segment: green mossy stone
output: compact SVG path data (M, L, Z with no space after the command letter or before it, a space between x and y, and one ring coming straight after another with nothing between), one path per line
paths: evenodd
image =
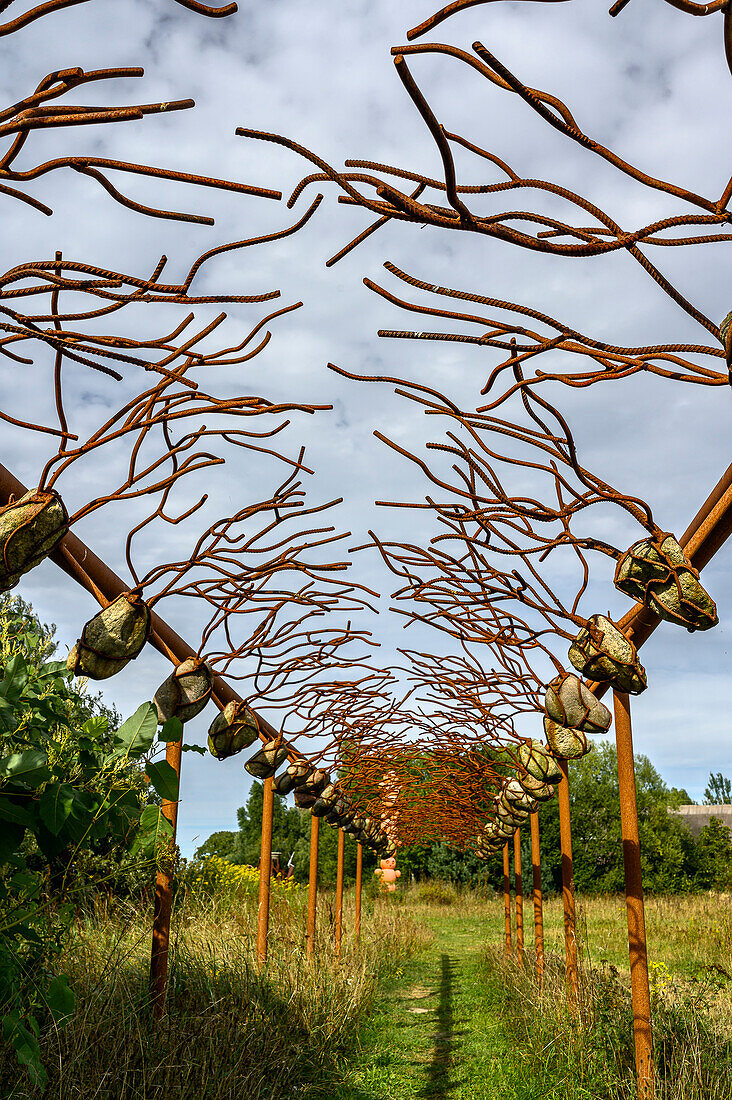
M544 727L547 743L557 757L563 757L567 759L579 759L591 752L592 746L583 730L560 725L546 716L544 722Z
M208 731L208 748L213 756L222 760L232 757L252 745L259 738L259 725L255 714L241 701L231 701L214 719Z
M569 659L580 674L598 682L608 682L617 690L635 695L639 694L647 688L646 674L639 660L635 647L607 617L597 614L589 619L586 627L582 628L569 649Z
M210 698L213 685L213 673L203 660L196 658L190 658L180 664L156 691L153 701L157 711L159 725L173 717L177 717L185 724L200 713L206 706Z
M536 739L521 745L518 752L518 762L526 771L532 777L546 783L555 783L561 781L562 773L556 761L545 745Z
M644 603L664 620L683 626L692 631L708 629L719 624L716 605L701 583L698 572L690 563L676 539L667 534L659 544L654 539L644 539L630 547L618 564L615 577L616 587L635 600Z
M70 652L67 661L67 667L75 676L85 676L96 681L111 677L139 655L148 640L151 622L150 610L144 600L135 594L126 592L119 596L84 625L81 637Z
M505 785L502 796L511 806L523 811L531 813L536 809L536 800L531 797L527 793L516 779L511 779Z
M41 562L57 545L68 532L68 515L61 499L55 491L31 490L16 501L0 507L0 591L5 591L17 584L19 577Z
M277 741L269 741L243 766L254 777L264 780L273 777L283 762L287 759L288 749L287 745Z
M548 685L545 696L545 709L548 716L559 724L579 729L589 733L603 733L609 729L612 719L611 712L583 683L578 677L571 673L565 673L554 678Z
M546 801L552 798L554 794L554 787L549 783L535 778L527 772L517 777L517 781L522 787L529 797L537 801Z

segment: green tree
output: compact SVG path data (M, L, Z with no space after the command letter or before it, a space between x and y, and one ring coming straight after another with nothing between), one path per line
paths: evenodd
M616 754L612 743L605 741L594 744L594 750L581 760L570 762L570 800L575 884L581 893L621 892L624 888L623 852L620 819L620 804ZM650 892L676 892L694 887L695 864L694 839L680 818L668 812L677 806L680 793L670 791L649 759L638 754L635 759L637 801L644 887ZM556 797L540 806L542 877L546 885L559 891L561 887L561 868L558 802Z
M171 827L151 801L149 790L176 799L175 775L166 763L152 760L158 720L149 702L118 728L111 727L109 713L100 713L93 700L73 686L64 662L47 660L54 648L52 628L45 628L25 603L5 599L0 606L0 988L0 1020L3 1040L11 1045L37 1087L45 1083L38 1039L41 1024L50 1016L60 1026L73 1010L74 996L64 975L58 972L58 958L89 877L79 872L85 861L123 851L136 853L138 865L152 866ZM181 735L183 727L163 729L170 741Z
M704 804L711 805L729 804L732 803L732 781L724 776L720 773L710 773L708 783L704 793Z
M195 850L194 859L199 860L207 856L214 855L233 863L237 836L237 831L219 831L210 835L202 845Z

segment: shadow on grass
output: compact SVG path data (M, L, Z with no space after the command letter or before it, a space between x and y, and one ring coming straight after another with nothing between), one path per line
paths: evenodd
M437 1028L432 1037L432 1059L427 1069L427 1081L419 1095L426 1100L445 1100L456 1088L455 1082L450 1079L453 1066L456 1038L454 1029L453 998L455 967L453 960L446 954L441 954L441 975L439 991L439 1003L436 1010L436 1018Z

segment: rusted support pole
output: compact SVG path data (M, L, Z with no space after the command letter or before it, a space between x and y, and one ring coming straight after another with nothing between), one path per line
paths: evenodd
M335 925L335 953L339 956L341 949L342 936L343 926L343 900L345 835L343 829L339 828L338 833L337 871L336 894Z
M306 943L306 952L308 960L313 957L315 945L317 897L318 859L319 833L320 818L316 816L311 816L310 845L309 881L308 892L308 909Z
M531 814L531 841L533 885L534 929L534 939L535 947L537 983L540 989L543 983L544 967L544 938L543 915L543 899L541 878L539 817L538 810Z
M512 952L511 921L510 882L509 845L507 841L503 850L503 879L504 901L504 911L505 933L504 939L506 956L509 957Z
M358 944L360 936L361 914L362 890L363 849L362 844L358 842L357 850L355 897L354 941Z
M524 956L523 902L523 887L521 853L521 830L517 829L514 835L514 870L516 925L516 946L517 962L519 966L523 968Z
M615 691L614 697L615 726L625 879L636 1067L639 1100L651 1100L655 1095L655 1077L648 964L635 777L629 695Z
M563 895L567 991L570 1008L576 1008L578 1000L578 965L573 867L569 788L568 761L560 756L557 760L563 776L558 786Z
M257 962L262 967L267 961L267 943L269 926L270 892L272 860L272 837L274 798L272 777L264 781L264 791L262 817L260 868L259 877L259 895L257 929Z

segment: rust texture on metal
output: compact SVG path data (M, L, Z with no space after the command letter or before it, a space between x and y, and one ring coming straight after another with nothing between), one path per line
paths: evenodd
M567 759L560 759L559 764L562 771L562 779L558 786L562 875L566 976L569 1005L576 1010L579 996L579 974L575 900L569 789L569 767Z
M651 1100L655 1095L655 1079L648 958L643 889L630 704L628 695L614 691L614 709L624 867L636 1067L639 1100Z
M272 841L274 800L273 781L270 776L264 781L259 874L259 890L257 924L257 938L256 951L258 964L262 966L266 963L267 955L270 908L270 898L272 863Z
M517 829L514 835L514 873L515 895L516 953L516 957L519 968L524 966L524 939L523 908L523 883L521 849L521 830Z
M512 952L511 904L510 883L510 858L508 841L503 847L503 887L504 909L504 947L506 956L510 956Z
M316 816L311 816L310 827L310 848L308 890L307 927L306 938L306 952L309 959L313 957L315 946L317 911L318 867L320 818Z
M335 905L334 939L335 953L340 955L343 935L343 907L344 873L345 834L342 828L338 828L338 835L336 892Z
M363 859L363 847L360 841L357 845L356 866L355 897L354 934L354 941L357 945L360 939L361 921L362 891Z
M541 989L544 973L544 936L543 897L541 873L540 831L538 810L531 813L531 838L534 932L535 958L537 984Z

